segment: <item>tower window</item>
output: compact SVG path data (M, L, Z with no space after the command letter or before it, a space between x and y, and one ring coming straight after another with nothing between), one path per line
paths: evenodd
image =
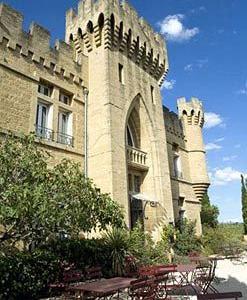
M153 104L155 104L155 97L154 88L151 84L150 90L151 94L151 99Z
M178 178L182 179L183 177L181 165L181 160L179 155L177 154L175 154L173 159L174 169L174 174L176 178Z
M60 91L59 100L59 101L65 104L70 105L71 103L71 96L65 93L61 92Z
M123 65L119 64L119 69L118 67L119 75L119 82L123 84L124 84L124 78Z
M52 93L52 87L46 84L40 83L38 86L38 91L39 93L49 97L51 97Z

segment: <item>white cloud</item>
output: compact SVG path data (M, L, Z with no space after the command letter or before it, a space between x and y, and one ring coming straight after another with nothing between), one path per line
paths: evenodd
M180 14L175 14L177 15L168 15L164 20L159 23L161 35L162 33L166 38L168 40L180 42L189 40L193 37L199 33L199 29L196 27L190 29L185 27L183 23L182 22L184 18L184 15Z
M201 12L205 12L207 10L204 6L200 6L200 7L192 9L190 11L191 14L196 14Z
M205 113L205 126L203 126L207 129L208 129L221 125L223 125L223 121L222 117L218 114L211 112L207 112L209 113Z
M241 148L241 145L239 144L237 144L233 147L237 149Z
M213 170L215 171L214 172L210 174L211 180L213 185L226 185L231 182L238 181L240 182L241 176L242 173L243 175L243 172L241 172L232 168L233 167L225 167L227 168ZM245 173L244 175L246 175Z
M246 96L247 94L247 79L243 88L237 91L237 94L244 95Z
M232 155L230 156L226 156L221 159L225 162L227 162L232 161L236 159L238 156L236 155Z
M198 68L202 68L207 64L209 60L207 58L205 59L198 59L196 63L196 64Z
M165 80L161 87L161 90L165 89L168 90L172 90L174 87L176 83L176 80L171 79L173 80L168 81L170 80Z
M226 138L222 137L215 140L216 143L224 141L225 139Z
M222 146L215 143L209 143L205 145L205 150L208 151L214 150L218 150L222 148Z
M193 69L193 64L189 64L185 66L184 69L186 71L192 71Z
M205 59L198 59L193 63L187 64L184 68L185 71L191 71L196 68L198 69L198 68L200 69L204 67L209 61L207 58Z

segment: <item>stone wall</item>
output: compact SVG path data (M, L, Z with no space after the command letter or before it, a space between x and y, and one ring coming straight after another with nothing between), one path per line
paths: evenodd
M73 117L73 126L74 148L70 147L53 142L47 142L43 141L41 144L47 148L54 158L52 164L63 158L73 158L82 164L84 153L84 104L83 87L88 85L88 62L86 57L82 56L80 64L74 61L74 52L72 48L64 42L57 40L55 48L50 48L50 33L39 25L33 23L30 27L29 33L24 32L22 28L22 23L23 19L22 15L5 4L0 4L0 80L1 84L0 89L0 128L16 132L21 132L27 134L35 131L35 125L37 102L39 97L38 86L41 81L53 86L53 94L44 101L52 105L53 113L52 129L56 132L58 131L58 113L59 109L65 109L72 113ZM59 90L68 93L71 97L71 102L69 106L65 105L59 101Z

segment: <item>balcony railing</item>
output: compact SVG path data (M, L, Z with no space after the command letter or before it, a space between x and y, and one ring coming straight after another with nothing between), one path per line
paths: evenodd
M73 136L68 135L60 132L55 133L54 131L48 128L35 125L36 129L36 136L42 139L55 142L72 147L74 146L74 140Z
M74 138L72 136L59 132L57 134L57 142L65 145L73 147L74 143Z
M147 153L136 148L127 146L127 159L128 163L133 164L136 166L147 169L148 168L147 163Z
M54 139L54 131L48 128L44 127L43 127L36 125L36 133L37 137L50 141L53 141Z

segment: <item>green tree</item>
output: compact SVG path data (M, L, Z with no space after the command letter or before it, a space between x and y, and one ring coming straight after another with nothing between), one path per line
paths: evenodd
M246 180L242 174L241 178L242 186L242 212L244 227L244 233L246 236L247 232L247 178Z
M33 136L25 136L21 137L7 136L0 145L0 222L1 226L0 231L0 246L4 241L15 242L22 241L27 248L31 244L38 245L42 243L52 236L56 236L59 234L77 235L80 231L90 231L97 228L102 229L106 229L107 225L122 226L123 222L123 214L119 205L106 194L102 194L93 184L91 180L85 177L79 165L67 160L62 161L61 163L52 168L48 167L49 154L39 148Z
M207 227L216 228L218 224L218 220L219 210L217 206L211 204L210 201L209 197L207 193L205 193L201 203L202 206L201 211L201 219L202 225L203 227Z

